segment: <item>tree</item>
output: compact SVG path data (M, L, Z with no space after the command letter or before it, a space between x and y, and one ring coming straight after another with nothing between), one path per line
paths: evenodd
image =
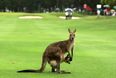
M112 6L116 5L116 0L101 0L101 3L104 4L108 4Z
M0 11L5 11L6 8L10 10L10 11L19 12L25 11L28 12L35 12L39 11L39 12L43 10L47 10L52 11L56 9L54 8L60 8L61 11L65 10L63 9L68 7L75 8L82 8L85 3L89 5L91 8L95 8L97 3L101 2L99 1L101 0L0 0Z

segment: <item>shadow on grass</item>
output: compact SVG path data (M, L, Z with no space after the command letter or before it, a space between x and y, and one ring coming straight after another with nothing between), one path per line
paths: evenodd
M2 69L1 71L0 69L2 75L3 74L12 74L10 73L15 74L37 74L46 75L44 74L48 75L59 74L59 73L55 73L50 71L45 71L41 73L37 72L20 72L22 73L16 72L19 70L7 69ZM62 74L72 74L70 73L61 73Z

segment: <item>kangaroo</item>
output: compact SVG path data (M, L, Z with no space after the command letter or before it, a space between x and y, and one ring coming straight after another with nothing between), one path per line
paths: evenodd
M71 63L69 62L73 60L73 54L74 42L76 29L73 31L72 32L69 28L68 30L69 34L69 39L62 41L56 42L49 45L48 46L45 50L42 57L42 63L40 69L36 70L22 70L17 72L36 72L40 73L43 72L47 63L47 62L51 65L52 71L52 72L61 73L71 73L69 72L62 71L61 72L60 67L61 62ZM65 57L64 57L67 52L69 54Z

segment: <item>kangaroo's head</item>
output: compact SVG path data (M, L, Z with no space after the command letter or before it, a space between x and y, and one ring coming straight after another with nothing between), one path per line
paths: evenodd
M69 34L69 40L72 41L75 39L75 35L76 29L73 31L72 32L69 28L68 30Z

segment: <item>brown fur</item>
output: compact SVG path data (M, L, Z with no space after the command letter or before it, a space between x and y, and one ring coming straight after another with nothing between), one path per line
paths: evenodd
M75 29L72 33L70 30L71 29L68 29L69 33L69 39L62 41L56 42L49 45L45 50L42 57L42 62L41 67L38 71L37 69L36 72L43 72L47 63L47 62L51 65L52 69L52 72L62 73L62 71L60 69L60 63L62 62L66 62L66 60L68 60L64 57L65 53L68 53L70 57L70 60L71 62L73 57L73 52L74 42L75 34L76 30ZM35 70L29 70L28 72L35 72ZM22 70L24 71L22 72L27 72L27 71ZM68 63L69 61L69 60L67 61ZM21 72L23 71L18 71Z

